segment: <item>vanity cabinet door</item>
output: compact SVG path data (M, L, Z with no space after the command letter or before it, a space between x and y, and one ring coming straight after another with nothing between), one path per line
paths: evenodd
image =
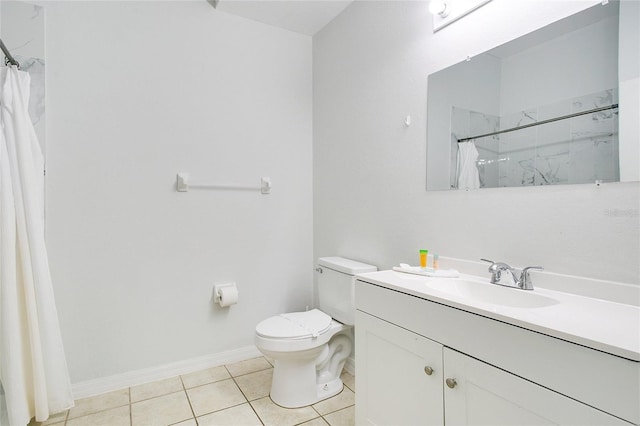
M438 343L365 313L357 310L355 323L356 363L356 425L443 425L443 387L442 346Z
M629 423L531 382L448 348L444 348L445 382L444 392L445 425L614 425L629 425Z

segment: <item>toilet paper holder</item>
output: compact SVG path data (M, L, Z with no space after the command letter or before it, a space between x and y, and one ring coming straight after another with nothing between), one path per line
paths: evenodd
M223 290L223 289L228 288L236 288L236 284L235 282L232 282L228 283L218 284L214 285L214 301L217 305L221 303L221 298Z

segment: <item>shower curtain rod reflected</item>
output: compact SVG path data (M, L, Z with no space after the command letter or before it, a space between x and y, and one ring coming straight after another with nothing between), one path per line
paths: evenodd
M481 138L500 134L519 130L540 125L546 124L557 121L563 120L597 112L614 109L618 109L618 104L614 104L609 106L597 108L550 119L515 127L494 132L475 136L471 137L463 138L457 140L458 143L465 142Z
M5 65L11 64L19 68L20 68L20 64L15 60L7 48L1 38L0 41L0 48L4 54L5 58Z

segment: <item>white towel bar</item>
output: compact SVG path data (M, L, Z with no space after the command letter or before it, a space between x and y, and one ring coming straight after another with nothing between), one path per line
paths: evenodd
M263 195L270 194L272 185L269 177L262 177L259 186L224 184L215 184L193 183L190 182L190 178L188 173L177 173L176 190L179 192L187 192L191 189L211 189L234 190L239 190L260 191Z

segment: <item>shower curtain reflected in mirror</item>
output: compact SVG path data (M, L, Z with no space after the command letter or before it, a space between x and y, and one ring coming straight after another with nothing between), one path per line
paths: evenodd
M30 75L14 67L0 68L0 302L0 377L6 401L6 416L10 425L26 425L34 416L37 421L44 421L51 414L65 410L73 405L70 381L58 321L44 238L44 159L28 111Z

